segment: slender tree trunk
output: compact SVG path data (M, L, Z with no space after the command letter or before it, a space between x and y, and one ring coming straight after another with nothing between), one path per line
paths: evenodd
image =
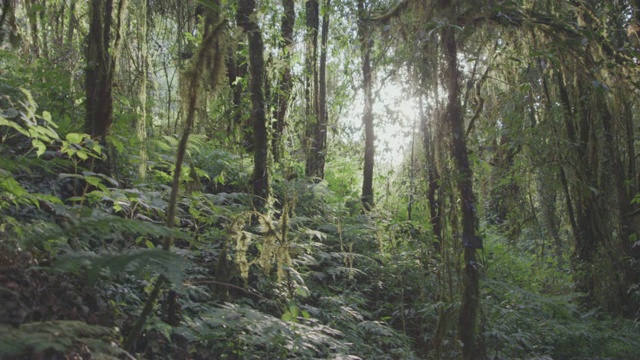
M576 272L575 279L577 290L593 296L595 288L592 267L596 251L596 245L598 237L597 222L592 221L595 217L596 198L592 190L597 188L596 177L593 171L593 159L589 156L590 126L587 116L588 111L584 107L584 100L579 100L576 105L571 102L563 73L558 70L557 79L559 94L564 113L564 120L565 130L573 151L569 153L569 161L574 161L582 165L574 170L575 176L578 180L577 185L578 189L574 191L575 205L575 223L572 227L574 231L575 251L573 262L573 267ZM579 86L575 90L577 99L584 95ZM568 184L565 174L563 181Z
M176 156L175 169L172 181L171 191L166 213L166 226L171 229L174 225L178 199L179 186L188 140L194 125L195 116L200 96L202 90L201 85L202 77L207 61L207 54L217 41L223 21L220 21L208 28L192 64L188 72L191 76L188 87L187 112L182 136L178 145ZM159 276L150 294L140 315L134 324L128 335L123 342L123 347L129 351L133 351L139 337L142 332L147 319L151 314L157 299L166 280L165 276ZM164 238L163 249L168 252L173 244L173 239L170 235Z
M254 151L254 170L252 178L253 183L254 205L258 208L264 207L268 200L270 194L269 183L269 175L267 166L268 152L268 140L266 124L265 104L263 88L265 72L265 68L263 55L264 47L261 33L254 14L255 10L255 0L240 0L238 12L239 14L239 24L247 33L249 45L249 58L250 86L252 105L252 114L255 150Z
M479 265L476 260L476 249L482 249L482 240L477 233L477 226L476 201L472 185L472 171L469 164L460 99L460 94L457 45L453 27L449 26L443 30L442 40L446 66L445 80L447 85L448 97L446 119L449 124L451 133L451 152L455 163L457 175L457 183L462 209L462 238L464 249L463 260L464 258L463 289L459 320L458 336L463 345L463 359L472 360L487 358L479 341L478 315L480 306L479 281L480 276Z
M147 0L139 0L137 21L138 21L137 33L139 50L139 67L138 82L139 90L138 95L139 105L137 111L137 122L136 126L138 138L140 145L139 156L140 154L139 175L141 179L145 179L147 170L146 164L147 160L146 142L147 138L146 124L147 112L147 82L148 60L147 31L148 12L147 5Z
M40 34L41 38L39 41L42 45L42 53L43 57L48 59L50 55L49 52L49 32L46 25L47 11L47 4L46 0L42 0L42 8L39 10L38 15L41 28Z
M316 129L320 120L318 108L318 50L319 10L319 5L318 0L306 0L305 5L306 33L306 44L305 71L305 108L306 122L305 141L306 159L305 174L310 177L317 176L316 162L315 158L318 150L315 137Z
M315 128L315 138L314 142L315 148L314 155L314 172L313 176L323 179L325 167L327 146L326 142L327 136L328 113L326 99L327 101L326 65L327 61L329 22L331 0L326 0L322 26L321 43L321 51L319 68L318 91L317 120Z
M7 31L9 31L9 30L5 28L5 24L9 18L9 13L13 13L12 1L10 0L3 0L2 7L2 13L0 16L0 45L2 45Z
M240 44L236 42L227 48L228 54L226 64L228 80L232 93L232 118L226 130L229 134L233 133L234 129L241 129L242 145L247 152L252 152L254 149L252 142L253 135L251 130L244 125L243 96L245 92L245 87L243 81L248 72L247 60L240 55L245 53L240 47L245 47L244 43ZM236 19L237 23L240 23L240 14L237 14Z
M60 53L62 48L64 35L64 22L65 16L66 4L62 3L57 5L52 9L52 13L55 17L53 29L54 35L56 52Z
M276 96L276 102L273 116L275 120L273 132L272 145L272 150L274 161L278 162L281 156L280 151L282 138L286 122L286 118L293 81L291 66L292 57L295 17L295 0L282 0L284 11L282 18L281 29L282 42L280 43L281 51L285 64L279 80L278 89Z
M428 123L428 118L422 108L422 99L420 99L421 115L421 124L423 135L423 145L426 157L427 179L428 183L427 196L429 206L430 222L434 236L433 244L437 252L439 252L441 245L443 228L442 219L440 212L441 206L438 194L440 187L440 175L438 170L435 149L433 132Z
M373 181L374 155L375 155L374 144L375 139L373 123L374 119L373 112L373 103L372 82L371 49L374 41L370 37L370 28L366 21L365 0L358 0L357 4L358 16L358 34L360 45L362 67L364 98L363 121L365 129L365 149L364 160L363 183L361 200L363 205L366 210L371 210L374 206Z
M31 50L34 57L38 58L40 55L40 46L38 26L38 21L37 6L36 0L25 0L26 10L29 23L31 39Z
M65 43L67 49L73 49L73 37L76 25L76 19L75 15L76 1L78 0L71 0L69 7L69 16L68 25Z

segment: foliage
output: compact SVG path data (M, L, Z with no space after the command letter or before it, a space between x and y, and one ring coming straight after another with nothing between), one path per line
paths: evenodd
M637 151L639 15L632 2L542 1L470 2L362 1L364 19L358 23L355 2L319 1L320 15L330 15L327 67L326 168L322 179L303 176L317 106L309 70L307 7L295 2L294 45L282 48L285 2L260 1L254 24L264 41L264 80L249 89L253 64L243 31L235 23L242 8L234 2L209 0L200 2L130 1L113 87L115 121L104 144L81 132L84 108L82 77L91 65L82 60L89 23L88 1L3 1L0 34L11 33L13 49L0 45L0 358L297 359L460 359L464 351L460 328L466 270L480 273L479 342L491 359L635 359L639 351L640 258L637 217L640 212L640 182ZM384 147L406 148L389 162L377 162L374 183L377 208L364 210L361 197L363 153L360 82L364 80L357 28L365 23L370 42L377 156ZM203 59L206 70L227 68L202 77L178 188L171 189L182 124L187 116L189 70L196 46L207 37L204 21L212 14L221 17L221 37ZM251 91L264 91L267 137L280 156L254 151ZM464 263L462 210L469 210L480 220L475 230L485 243L472 263ZM254 208L253 179L273 178L267 186L272 194L263 209ZM460 140L463 133L470 174L459 173L460 158L450 155L451 144ZM475 205L458 198L458 179L473 178ZM444 34L454 35L458 65L448 73ZM125 352L119 348L141 318L144 335ZM165 226L171 191L178 190L175 228ZM462 133L450 137L454 101L459 102ZM275 120L281 100L288 103L283 125ZM283 82L291 80L292 95L284 100ZM149 30L142 37L138 30L144 22ZM291 67L291 79L286 80L283 69ZM252 173L255 165L264 165L266 170ZM405 136L390 136L397 127ZM451 92L459 84L459 99ZM172 249L160 249L170 239Z
M78 321L51 321L25 324L16 329L5 325L0 325L0 356L4 359L32 358L42 356L50 358L67 354L81 354L103 359L117 359L125 353L111 342L114 336L113 330L102 326L91 325Z
M287 359L360 359L359 357L348 355L349 347L345 342L339 340L343 335L339 332L308 317L296 317L294 321L285 321L244 306L226 303L219 308L209 309L200 317L187 321L185 325L174 330L191 341L197 340L203 342L208 351L214 354L218 354L222 359L237 356L248 359L270 358Z

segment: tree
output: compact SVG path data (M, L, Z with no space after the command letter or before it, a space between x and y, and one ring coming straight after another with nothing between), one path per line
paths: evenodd
M306 51L304 67L304 78L305 118L305 135L303 140L305 151L306 160L305 171L306 176L312 177L318 175L317 162L317 150L315 140L315 133L319 122L318 99L318 42L319 20L319 4L318 0L305 0L305 24L306 28L305 41L305 45Z
M374 207L373 180L374 157L375 153L374 144L375 140L374 129L372 77L371 53L373 45L373 40L370 33L371 29L367 21L368 16L364 0L358 0L357 5L358 23L358 37L360 45L361 68L363 79L364 105L362 121L365 128L365 148L364 161L363 180L361 200L365 209L369 210Z
M110 45L113 7L113 0L92 0L90 4L90 22L86 60L87 64L85 76L85 83L86 99L85 132L103 142L109 133L113 120L113 84L115 68L119 55L119 48L121 37L121 27L124 19L126 0L120 0L118 4L113 46Z
M326 100L327 94L326 64L327 60L329 23L331 0L326 0L323 6L322 26L319 64L315 65L317 62L317 34L318 28L317 19L310 20L310 24L314 27L311 31L315 32L314 44L312 53L316 59L312 59L308 64L313 67L313 83L310 87L313 89L311 102L313 113L308 117L309 123L310 150L308 153L306 161L306 175L322 179L324 178L327 146L326 141L328 117ZM315 3L311 12L316 17L320 16L317 12L318 4Z
M136 127L138 138L140 142L140 153L139 175L141 179L145 179L147 171L147 153L146 149L147 131L147 87L148 65L149 61L148 57L147 34L148 11L147 6L147 0L139 0L137 6L138 11L136 16L138 24L137 30L138 54L138 85L139 89L138 96L137 116Z
M282 0L284 11L281 21L281 35L282 39L279 43L280 51L285 63L279 79L273 116L275 120L273 132L272 147L272 151L275 163L280 160L281 146L281 142L285 127L291 92L293 85L293 79L291 67L294 41L295 7L294 0Z
M480 302L479 282L480 272L476 257L476 249L482 249L482 239L477 235L478 227L477 213L475 195L473 191L472 172L469 164L468 153L463 126L463 116L460 104L460 78L458 66L458 46L454 26L446 26L442 32L442 39L443 55L445 59L445 78L448 94L445 118L451 132L451 154L455 162L457 183L462 213L462 231L464 271L463 276L463 290L459 319L459 338L463 345L463 359L481 359L487 358L478 342L478 317Z
M269 182L269 174L267 166L268 154L268 136L267 132L264 93L263 89L265 72L265 68L263 55L264 47L261 33L255 17L255 0L239 0L238 16L239 24L247 34L249 46L249 58L250 88L252 104L252 111L251 115L252 119L254 136L254 168L252 177L253 187L253 193L255 197L254 203L257 208L262 208L267 202L270 195Z

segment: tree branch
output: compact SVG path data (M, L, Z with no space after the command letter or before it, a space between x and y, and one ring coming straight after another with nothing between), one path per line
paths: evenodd
M398 17L404 9L408 6L409 2L408 0L403 0L397 4L387 12L383 14L366 19L366 21L380 23L384 23L390 20L391 18Z

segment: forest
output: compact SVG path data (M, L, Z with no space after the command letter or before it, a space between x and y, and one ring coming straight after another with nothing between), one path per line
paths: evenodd
M640 357L640 172L640 101L640 0L0 0L0 359L342 359L346 360L423 359L505 360L636 359Z

